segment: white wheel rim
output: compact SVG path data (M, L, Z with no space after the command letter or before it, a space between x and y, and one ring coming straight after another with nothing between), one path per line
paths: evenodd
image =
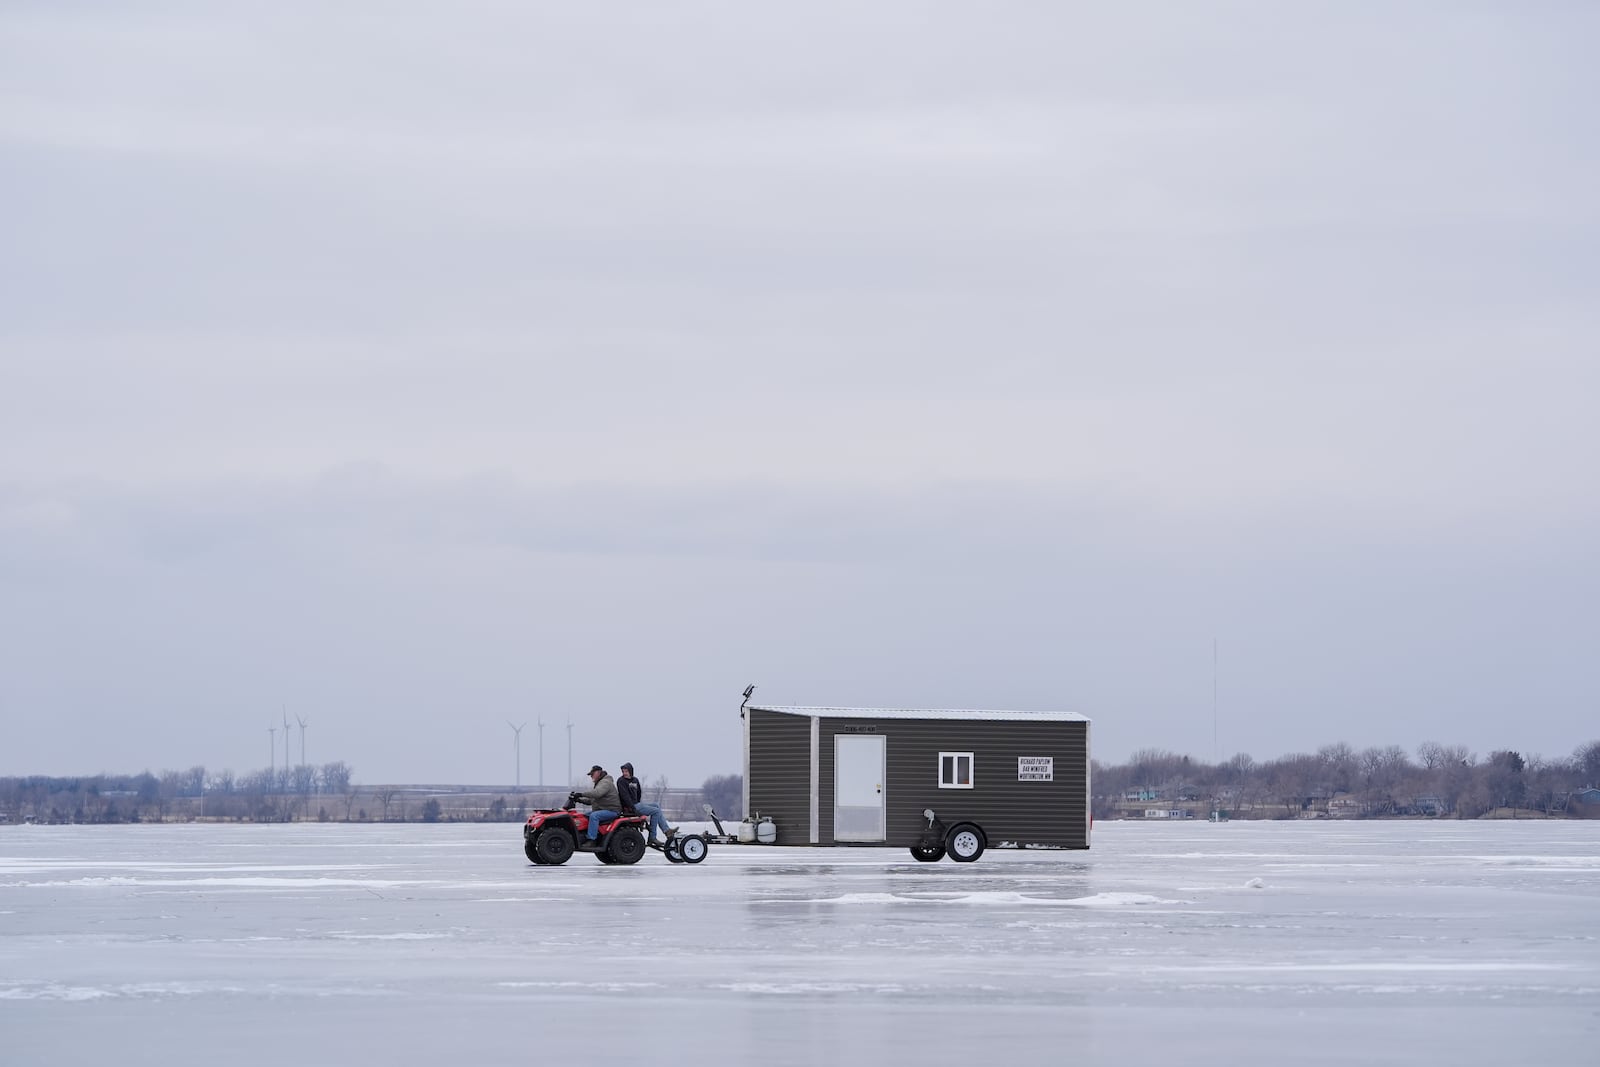
M978 840L975 834L970 831L963 831L955 836L952 841L951 847L953 851L962 856L969 856L976 853L978 846Z
M680 849L685 860L696 861L705 855L705 846L703 842L692 839L684 842Z

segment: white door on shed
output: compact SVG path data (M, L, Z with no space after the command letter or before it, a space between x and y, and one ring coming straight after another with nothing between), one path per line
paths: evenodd
M886 739L880 735L835 735L835 805L833 838L837 841L866 842L883 841L885 837L884 787Z

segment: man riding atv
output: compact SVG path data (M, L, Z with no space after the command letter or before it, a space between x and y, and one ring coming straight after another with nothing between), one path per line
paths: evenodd
M593 765L588 773L594 787L589 791L574 791L573 795L578 801L589 804L591 808L588 821L587 840L591 845L596 842L601 822L618 818L622 812L623 805L614 779L599 765Z
M524 851L530 861L539 865L562 865L569 859L575 850L593 853L604 864L634 864L647 850L643 831L648 820L642 815L620 815L622 805L614 781L598 764L589 771L593 789L586 791L572 791L564 807L557 809L536 809L529 815L524 828ZM592 806L588 814L572 810L579 801Z

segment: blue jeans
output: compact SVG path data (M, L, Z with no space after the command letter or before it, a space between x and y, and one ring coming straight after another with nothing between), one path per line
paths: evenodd
M607 810L594 810L589 813L587 839L592 842L597 839L601 822L605 820L615 819L619 816L619 812Z
M654 839L658 827L664 836L670 828L669 824L662 814L661 806L651 803L641 802L634 805L636 812L649 817L649 836Z

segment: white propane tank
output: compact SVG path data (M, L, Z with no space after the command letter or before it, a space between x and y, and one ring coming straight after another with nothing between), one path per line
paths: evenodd
M771 817L761 817L756 826L756 840L761 844L770 845L775 843L777 839L777 828Z
M742 844L751 844L756 842L757 832L754 817L743 820L738 826L736 834L738 842Z

